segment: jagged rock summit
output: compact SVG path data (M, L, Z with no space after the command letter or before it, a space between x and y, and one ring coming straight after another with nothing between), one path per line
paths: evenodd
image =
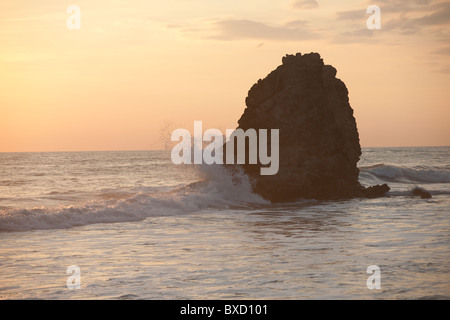
M358 181L359 171L357 167L361 152L356 122L349 102L348 91L344 83L336 77L336 68L325 64L318 53L300 54L283 56L282 63L264 79L260 79L249 91L246 100L247 107L238 122L240 129L279 129L279 172L274 175L260 175L260 165L242 165L253 182L254 191L272 202L294 201L300 198L313 199L337 199L363 196L374 197L382 195L389 190L389 186L362 187Z

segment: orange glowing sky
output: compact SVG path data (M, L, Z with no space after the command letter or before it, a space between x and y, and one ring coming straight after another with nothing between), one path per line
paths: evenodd
M350 93L350 104L354 108L362 147L384 146L450 145L450 3L430 0L403 1L397 0L365 1L275 0L133 0L72 0L68 2L60 0L2 0L0 6L0 152L30 151L109 150L162 149L162 137L168 129L183 128L192 129L194 120L203 120L203 128L234 128L245 107L245 98L251 86L278 66L284 54L319 52L326 63L334 66L338 71L337 77L344 81ZM368 30L366 7L376 3L381 9L381 30ZM70 15L65 11L73 3L81 8L81 30L69 30L65 23Z

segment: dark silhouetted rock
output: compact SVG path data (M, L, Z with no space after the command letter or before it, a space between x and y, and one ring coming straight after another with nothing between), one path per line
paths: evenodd
M361 151L356 123L349 101L347 88L341 80L336 78L336 68L325 64L318 53L303 54L283 56L282 63L264 79L258 81L249 91L246 100L247 107L238 122L238 128L246 129L279 129L280 138L279 153L280 165L277 175L260 175L260 164L252 165L243 165L245 172L252 178L254 191L272 202L294 201L300 198L312 199L336 199L382 195L390 189L384 185L365 189L358 181L359 170L357 164L361 155Z
M423 199L427 199L432 198L432 197L431 193L424 189L423 188L415 187L411 192L412 195L415 196L419 196Z
M380 185L372 186L368 187L363 190L363 196L367 197L368 198L375 198L384 196L390 189L390 187L386 184L382 184L384 185Z

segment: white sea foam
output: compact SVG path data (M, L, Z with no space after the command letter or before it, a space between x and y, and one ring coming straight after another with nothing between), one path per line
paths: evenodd
M138 221L154 216L172 215L189 213L209 208L221 209L241 207L246 207L250 204L264 204L268 202L252 192L250 183L247 176L241 172L236 172L232 175L223 166L199 165L198 169L202 180L195 183L180 186L167 192L167 187L153 188L149 192L148 188L143 188L139 191L134 193L125 193L119 190L101 193L90 200L78 205L24 209L5 210L0 216L0 231L22 231L38 229L58 229L100 223L127 222Z

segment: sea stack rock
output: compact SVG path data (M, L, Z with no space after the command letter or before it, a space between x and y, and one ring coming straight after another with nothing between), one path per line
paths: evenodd
M238 123L240 129L279 129L279 172L274 175L260 175L260 164L244 164L243 169L252 180L254 191L272 202L286 202L301 199L322 199L326 200L350 198L365 195L365 188L361 186L358 180L359 171L357 164L361 155L361 151L356 123L349 101L347 88L343 82L336 77L336 68L325 64L318 53L300 54L283 56L282 64L263 79L252 86L246 99L246 108ZM390 189L380 188L379 194L374 194L372 187L370 197L380 196Z

